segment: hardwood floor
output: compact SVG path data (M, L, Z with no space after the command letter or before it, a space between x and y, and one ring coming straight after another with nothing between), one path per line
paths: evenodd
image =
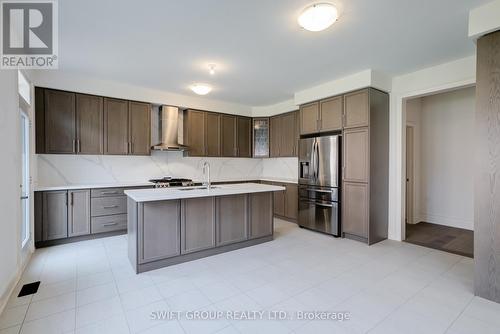
M443 251L473 258L473 252L474 232L469 230L468 230L423 222L416 224L406 224L406 242Z

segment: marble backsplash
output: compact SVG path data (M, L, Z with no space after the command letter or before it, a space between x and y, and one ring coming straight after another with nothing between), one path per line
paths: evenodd
M267 178L293 181L297 181L297 158L258 159L238 158L199 158L183 157L182 152L152 152L152 156L147 156L67 155L37 155L37 175L35 179L35 186L39 187L62 186L84 184L97 184L137 182L143 182L153 178L166 176L190 178L196 181L203 181L202 165L206 161L210 162L211 169L211 180L218 181L245 180Z

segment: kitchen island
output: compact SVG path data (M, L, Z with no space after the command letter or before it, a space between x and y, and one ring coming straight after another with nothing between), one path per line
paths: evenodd
M128 257L135 271L139 273L151 270L266 242L273 240L273 191L284 191L285 187L253 183L243 183L212 186L209 190L205 187L189 187L158 189L125 190L128 197L127 203L128 209L127 225L128 229Z

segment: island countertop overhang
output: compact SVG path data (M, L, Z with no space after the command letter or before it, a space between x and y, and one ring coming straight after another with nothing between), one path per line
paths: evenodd
M198 187L167 188L153 189L127 190L124 192L127 196L136 202L143 202L158 201L182 199L191 198L210 197L243 194L252 193L267 192L284 191L286 187L272 185L253 183L240 183L236 184L216 185L209 190Z

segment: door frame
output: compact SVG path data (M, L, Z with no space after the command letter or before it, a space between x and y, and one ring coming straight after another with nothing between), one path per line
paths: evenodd
M406 124L406 150L405 155L406 161L405 174L406 178L405 197L406 198L405 205L405 220L406 224L413 224L414 214L414 204L415 186L414 188L415 156L414 152L415 146L415 126L411 124ZM402 236L406 240L406 234Z

